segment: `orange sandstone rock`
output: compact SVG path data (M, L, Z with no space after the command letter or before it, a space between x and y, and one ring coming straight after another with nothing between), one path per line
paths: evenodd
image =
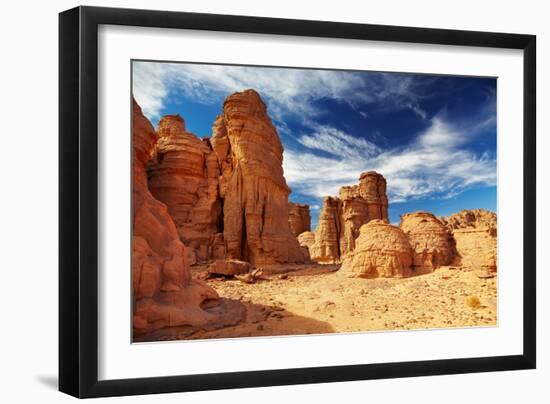
M359 185L347 186L342 187L339 192L339 197L342 202L341 215L340 253L343 258L347 253L354 251L355 246L355 240L359 234L359 230L363 224L375 219L388 220L388 200L386 194L386 181L383 176L375 172L371 171L360 174Z
M307 231L308 233L311 229L311 218L309 209L309 205L305 204L291 203L289 205L289 222L291 230L295 237L297 237L302 233Z
M145 166L151 155L156 138L156 134L150 123L143 115L139 106L134 100L133 105L133 236L132 255L133 313L133 329L135 335L146 333L163 327L181 325L200 325L215 321L217 317L202 310L200 306L203 301L218 298L217 293L204 282L191 278L186 259L185 247L180 240L175 226L166 206L152 196L148 188Z
M461 264L472 269L490 272L497 272L497 220L496 213L481 209L475 210L464 210L448 217L442 218L442 220L450 230L456 242L456 246Z
M315 242L315 233L310 231L308 231L301 233L298 237L298 239L300 246L308 248L308 249L312 247Z
M297 263L305 261L296 237L290 231L288 197L290 190L285 181L282 168L283 148L276 130L267 113L267 109L260 97L253 89L230 95L224 102L223 114L215 121L211 143L220 168L219 188L223 206L223 233L228 258L247 261L253 264Z
M441 218L442 222L451 230L460 229L494 229L496 234L497 222L497 218L496 213L483 209L476 209L474 210L463 210L450 216Z
M315 244L310 247L311 260L321 263L339 263L348 254L354 251L361 226L375 219L388 221L388 200L386 194L386 181L383 176L375 172L370 171L361 174L358 185L342 187L339 192L339 197L324 197L323 206L320 214L316 231Z
M313 261L324 264L333 264L340 263L340 237L342 224L341 216L342 204L340 198L328 197L323 198L323 205L319 215L318 223L315 233L314 244L309 247L310 256Z
M178 115L167 115L160 120L157 131L159 138L156 145L153 158L149 166L149 188L154 197L167 205L178 231L180 238L186 246L191 248L197 260L202 261L210 259L213 255L212 244L220 231L221 211L221 205L218 195L218 183L219 169L217 160L207 139L203 141L193 134L186 131L184 120Z
M444 224L431 213L427 212L415 212L402 215L401 218L400 227L407 237L414 251L414 260L413 264L416 268L421 269L433 270L440 266L449 265L453 262L457 254L455 245L455 241L451 233Z
M383 220L375 219L366 224L361 227L359 236L356 240L356 249L346 257L339 272L353 276L365 278L384 277L405 277L411 275L411 267L413 263L413 251L406 236L400 228L392 225Z
M248 273L250 270L250 263L236 260L215 260L208 268L208 272L213 274L228 275L240 275Z

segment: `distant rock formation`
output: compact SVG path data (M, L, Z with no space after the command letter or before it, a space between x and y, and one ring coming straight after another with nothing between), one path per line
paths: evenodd
M340 237L342 225L341 213L342 207L342 203L339 198L331 197L325 197L323 200L323 205L319 215L317 227L315 231L314 244L309 247L310 256L313 261L324 264L334 264L340 262Z
M133 228L132 251L133 313L133 324L134 336L168 326L191 325L201 325L216 320L216 316L201 309L201 303L209 299L218 299L218 294L203 281L192 279L186 261L185 247L178 237L178 233L166 206L152 196L148 188L145 166L150 157L157 136L151 124L143 115L140 107L133 101Z
M440 218L445 225L451 230L460 229L494 229L496 234L497 222L497 217L496 213L483 209L476 209L472 210L462 210L459 212L449 216Z
M306 258L306 262L311 262L311 250L313 246L315 243L315 233L310 231L306 231L306 232L301 233L297 238L305 258Z
M455 241L451 233L445 225L431 213L427 212L416 212L405 214L401 216L400 226L409 241L414 252L414 257L413 264L416 269L432 270L442 266L451 264L457 255Z
M371 171L360 174L359 185L347 186L342 187L339 192L339 197L342 203L341 216L340 251L341 258L355 249L355 240L359 235L359 230L363 224L375 219L388 220L388 200L386 194L386 181L384 177L376 172Z
M186 131L184 120L178 115L169 115L162 118L158 124L157 133L159 138L149 165L149 188L154 197L166 204L175 223L181 240L189 247L199 261L203 261L213 258L223 258L225 253L221 237L220 223L222 219L221 203L218 194L218 185L219 167L216 157L213 153L208 141L199 139L196 135Z
M355 242L358 236L361 226L375 219L388 221L388 200L386 194L386 182L383 176L375 172L370 171L361 174L358 185L342 187L339 192L339 197L324 197L323 204L315 233L315 244L310 247L311 260L321 263L339 263L344 257L355 249Z
M311 229L311 218L310 214L309 205L305 204L301 204L289 202L289 222L291 231L296 238L302 233L307 231L308 233Z
M375 219L360 227L359 237L355 240L356 244L354 251L347 255L344 259L341 268L339 272L353 276L364 278L385 277L406 277L411 275L411 268L413 264L413 256L414 252L406 236L400 228L392 225L383 220Z
M461 265L476 270L491 272L497 272L497 218L496 213L481 209L475 210L463 210L453 215L441 219L450 230L456 242L456 247L460 260Z

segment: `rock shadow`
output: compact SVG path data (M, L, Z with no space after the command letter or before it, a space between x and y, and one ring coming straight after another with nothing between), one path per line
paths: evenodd
M220 315L216 322L203 326L189 326L166 327L145 335L134 338L134 342L154 342L184 340L198 340L255 337L301 335L335 333L334 328L329 323L308 317L297 315L277 305L266 305L232 299L222 298L219 305L204 309L211 313Z

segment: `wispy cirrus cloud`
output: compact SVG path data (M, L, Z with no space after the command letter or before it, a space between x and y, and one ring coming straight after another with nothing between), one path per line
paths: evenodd
M297 137L297 141L302 145L310 149L322 151L344 158L367 158L379 154L383 151L375 144L362 137L355 137L339 129L325 125L312 125L312 132Z
M284 163L285 176L289 179L289 185L297 192L319 198L328 195L337 195L341 186L356 183L361 172L373 170L383 173L388 182L388 195L391 202L399 202L426 197L452 197L476 185L496 185L496 156L487 152L480 154L462 147L479 133L479 125L475 124L468 128L459 130L441 117L434 117L431 121L428 129L417 136L412 144L402 147L383 151L379 149L373 154L364 153L348 154L341 153L339 157L320 157L311 152L298 152L291 150L285 150Z
M150 119L158 118L164 106L165 100L172 92L200 103L217 103L231 93L249 88L257 89L268 103L272 117L277 121L282 121L284 116L293 115L302 115L306 119L324 112L313 104L320 99L331 99L346 103L363 116L368 116L366 111L358 110L359 105L374 103L385 108L410 109L421 115L425 115L420 109L418 101L427 95L422 93L423 84L428 79L422 76L381 73L362 74L361 72L345 71L280 68L193 64L185 63L143 62L135 61L133 65L133 93L144 112Z

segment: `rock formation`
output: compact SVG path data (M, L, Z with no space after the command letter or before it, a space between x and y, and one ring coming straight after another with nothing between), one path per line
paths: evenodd
M496 272L497 268L497 218L495 213L482 209L475 210L464 210L448 217L442 218L442 220L450 230L456 242L456 247L460 260L461 265L477 270L492 272Z
M341 216L340 251L341 257L354 250L355 246L355 240L359 234L359 230L363 224L375 219L388 220L388 200L386 194L386 181L383 176L375 172L363 172L360 176L358 185L348 186L342 187L339 192L339 197L342 203Z
M323 205L319 215L317 227L315 233L315 243L309 247L309 251L311 259L316 262L326 264L334 264L340 262L340 238L342 222L341 215L342 204L340 198L330 197L323 198Z
M248 273L250 270L250 263L236 260L217 260L210 264L208 268L208 272L212 274L225 275L240 275Z
M301 233L298 237L298 241L301 247L305 247L309 249L314 245L315 241L315 233L310 231L308 231Z
M450 216L441 218L442 222L451 230L460 229L494 229L496 233L497 223L497 218L496 213L483 209L476 209L474 210L463 210Z
M375 219L364 225L360 229L359 237L355 240L356 244L355 250L346 256L339 272L350 275L363 278L386 277L405 277L410 275L414 252L411 247L407 238L401 229L388 223L383 220Z
M133 314L133 324L134 336L168 326L205 324L215 320L215 316L201 309L201 304L206 300L218 298L218 294L203 281L192 279L187 265L185 248L179 238L178 233L166 206L152 196L148 188L145 166L151 155L156 137L155 131L148 120L143 115L139 106L133 101L133 229L132 252Z
M184 121L179 115L168 115L160 120L157 130L158 138L148 170L150 190L155 197L167 205L178 231L179 237L188 248L188 260L203 262L227 258L258 264L297 263L305 261L303 252L291 230L288 197L290 190L283 175L282 162L282 144L259 95L252 89L229 96L224 103L223 112L214 122L212 139L201 139L186 130ZM299 222L294 220L298 230L309 228L307 221L309 214L307 205L298 205Z
M308 204L289 203L289 222L291 230L295 237L306 231L309 232L311 229L311 218Z
M315 233L310 231L306 231L306 232L301 233L297 238L301 248L306 261L306 262L310 262L311 260L311 254L312 248L315 243Z
M413 260L413 264L416 269L422 269L433 270L440 266L447 265L452 263L457 254L454 239L447 227L438 219L433 214L426 212L415 212L402 215L401 218L400 227L407 237L414 252Z
M180 238L191 250L199 261L203 261L213 258L223 258L225 252L220 232L221 206L218 196L218 183L219 169L217 160L207 140L201 140L195 135L186 131L184 120L178 115L168 115L161 119L157 129L158 139L149 168L149 188L154 197L167 205L178 230Z
M388 200L386 194L386 181L382 175L372 171L363 173L360 176L358 185L342 187L339 192L339 197L324 197L323 206L319 218L315 238L315 244L310 247L311 260L321 263L338 263L348 254L355 249L355 242L358 236L360 227L373 219L388 220Z
M223 210L223 234L228 258L246 261L256 265L296 262L303 262L304 258L297 240L290 230L288 197L290 190L285 181L282 168L283 148L276 130L268 116L266 107L257 93L253 89L230 95L224 102L223 114L218 117L214 125L211 143L220 168L219 189Z

